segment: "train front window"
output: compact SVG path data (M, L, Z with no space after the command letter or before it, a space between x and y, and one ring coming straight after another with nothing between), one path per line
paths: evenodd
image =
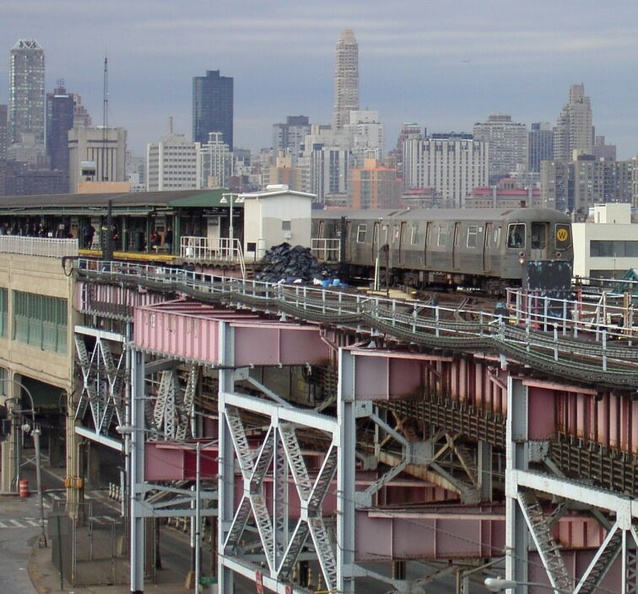
M531 249L544 249L547 247L548 227L547 223L534 222L531 226Z
M513 223L508 225L507 248L525 248L525 224L521 223Z

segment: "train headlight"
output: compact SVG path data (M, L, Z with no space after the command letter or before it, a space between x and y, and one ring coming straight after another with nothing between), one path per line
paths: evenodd
M525 262L525 252L521 251L520 253L519 251L519 262L522 266Z
M556 258L559 259L562 257L562 253L559 251L557 251L555 255Z

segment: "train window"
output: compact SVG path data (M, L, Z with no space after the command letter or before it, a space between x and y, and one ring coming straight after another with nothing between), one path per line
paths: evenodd
M501 227L497 227L499 228L494 229L493 236L493 243L496 248L500 245L501 235Z
M514 223L508 225L507 246L509 248L525 248L525 224L521 223Z
M413 246L414 245L418 243L418 227L414 224L411 228L411 235L410 242Z
M441 223L438 227L437 242L437 246L445 246L447 242L447 226Z
M367 234L367 225L365 224L359 224L357 228L357 243L365 243Z
M548 226L546 223L534 222L531 226L531 245L532 249L545 249L547 245Z
M477 248L478 231L479 229L477 225L469 225L467 233L467 244L466 244L468 248Z

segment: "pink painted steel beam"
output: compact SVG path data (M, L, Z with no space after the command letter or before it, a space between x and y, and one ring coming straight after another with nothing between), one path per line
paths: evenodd
M186 359L192 359L216 365L220 363L219 326L225 321L233 327L235 335L233 343L235 348L234 361L237 366L255 366L320 364L329 361L330 347L321 339L319 327L265 320L244 312L216 309L206 304L177 301L149 307L137 308L134 315L134 341L139 348L170 356Z

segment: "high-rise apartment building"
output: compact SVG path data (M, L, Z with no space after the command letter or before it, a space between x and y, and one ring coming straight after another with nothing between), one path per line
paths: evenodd
M591 155L593 151L594 137L594 128L592 124L593 119L590 98L585 95L584 84L577 84L570 87L568 103L564 105L554 130L554 159L572 161L574 151L583 154Z
M528 132L525 124L513 122L511 116L507 114L491 114L486 122L474 124L473 135L475 140L489 142L489 183L494 184L503 178L508 176L521 167L526 168L528 161Z
M396 168L385 166L378 158L366 158L361 166L352 168L350 172L349 195L349 207L356 209L395 208L399 206L401 186L396 174Z
M221 132L223 142L228 145L231 151L233 150L233 113L234 91L234 79L230 77L220 76L220 70L206 71L206 77L193 77L193 141L204 144L209 141L209 132Z
M147 148L146 186L148 191L170 191L197 189L199 185L197 163L197 143L191 141L182 134L173 134L172 129L172 123L169 119L169 130L168 134L155 143L148 143Z
M307 116L299 115L301 116L287 116L285 123L273 124L273 147L274 155L279 155L282 150L290 156L292 167L296 166L299 158L303 153L305 137L310 133L311 127Z
M0 161L6 160L7 156L8 134L8 110L6 104L0 104Z
M528 135L528 168L530 172L540 173L541 161L554 159L554 134L551 125L547 123L536 122L531 124L531 128Z
M69 153L68 132L73 128L75 104L73 95L67 93L62 80L53 92L46 95L46 151L49 158L51 170L57 170L63 172L67 177L69 170Z
M473 139L472 134L451 134L434 134L424 139L412 138L404 141L403 170L403 190L432 189L437 197L438 206L450 208L462 208L466 197L473 188L488 185L488 142Z
M230 184L230 180L233 174L233 155L228 145L222 141L222 134L218 132L210 132L208 143L202 144L197 143L198 178L199 188L228 188Z
M350 122L349 111L359 110L359 80L358 57L358 44L352 30L348 29L342 31L336 46L336 62L334 80L334 88L333 129L338 130Z
M362 167L365 159L369 157L371 153L374 153L374 158L382 159L384 150L384 129L383 125L379 120L379 114L377 111L365 110L352 110L349 114L349 121L343 128L346 133L350 135L351 139L351 149L355 162L355 166Z
M36 144L44 145L45 139L45 57L43 49L36 40L19 40L11 50L10 55L9 78L9 144L22 142L24 134L32 134Z

